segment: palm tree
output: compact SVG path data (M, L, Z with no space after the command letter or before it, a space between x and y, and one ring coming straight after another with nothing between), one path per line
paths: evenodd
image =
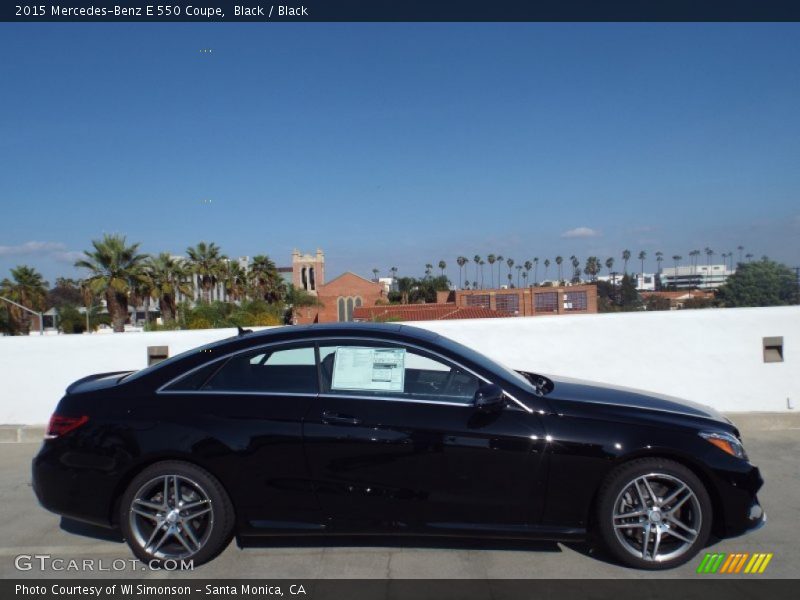
M501 265L503 264L504 258L503 256L498 254L496 259L498 264L498 287L500 287L501 283Z
M473 260L476 266L476 270L475 283L477 287L477 285L479 278L478 269L479 271L479 266L481 261L481 257L480 256L476 254L473 258Z
M440 260L438 263L438 268L439 268L441 272L441 276L445 276L445 270L447 266L446 262L444 260Z
M551 263L549 259L550 258L546 259L545 259L544 263L545 269L544 277L544 281L547 281L547 275L549 267Z
M712 256L716 253L709 247L705 247L704 251L707 257L707 262L706 283L708 284L710 280L709 278L711 273L711 262Z
M425 274L426 278L430 278L432 274L433 265L430 263L426 263L425 268Z
M225 290L227 295L232 301L237 302L246 298L248 289L250 282L250 278L247 270L243 269L237 261L229 261L224 265L223 281Z
M519 265L516 266L517 274L517 286L519 289L520 283L520 278L523 267Z
M745 255L745 260L746 258L747 262L751 262L754 255L750 253L749 253Z
M459 267L459 288L461 288L462 284L461 285L464 264L465 265L467 262L467 258L462 256L458 256L460 257L457 257L456 261Z
M573 254L570 258L573 269L572 283L580 283L580 262L578 258Z
M162 319L165 324L172 323L176 318L177 297L178 293L191 294L192 289L187 280L188 274L184 262L173 257L168 252L163 252L155 257L149 257L144 265L144 272L150 284L150 295L158 301Z
M628 262L630 259L631 255L631 251L627 249L623 251L622 256L624 263L624 273L627 274L627 266Z
M258 255L253 258L253 262L250 269L251 277L251 284L255 292L255 296L269 303L276 303L281 301L284 297L286 293L286 286L274 262L266 255Z
M88 270L90 274L86 281L92 292L98 296L104 295L114 332L123 332L127 315L128 301L132 283L142 277L142 267L147 255L138 253L139 243L127 245L125 236L105 234L102 240L92 240L93 250L84 251L85 258L77 261L74 266Z
M194 247L190 247L186 250L189 260L190 269L192 273L198 276L199 280L200 286L203 291L205 302L210 303L211 300L212 290L217 283L223 271L222 262L227 258L221 253L221 249L215 244L201 241Z
M480 269L480 286L482 290L484 287L484 270L483 268L485 264L485 261L481 259L479 263Z
M661 273L661 264L663 261L663 252L659 251L658 250L655 254L657 263L658 271L658 273Z
M558 276L559 282L560 284L563 280L563 272L562 268L563 258L560 256L555 257L555 261L558 267Z
M674 280L676 284L677 283L678 271L679 267L679 263L683 256L679 255L673 255L672 258L674 262L675 268L675 276Z
M506 261L507 267L508 265L509 275L509 280L511 280L511 270L515 263L514 259L510 258L509 257Z
M374 281L378 282L379 278L378 279L379 269L375 268L373 268L372 271L374 277Z
M584 271L590 277L592 281L596 281L597 276L601 268L601 264L597 257L593 256L587 257L587 259Z
M35 268L25 265L21 265L11 269L11 280L5 278L0 284L0 295L29 309L41 313L46 309L47 288L48 284ZM9 319L12 324L18 324L17 329L26 334L30 333L31 314L11 304L8 309ZM44 326L40 322L40 327Z
M534 257L533 261L534 267L534 286L538 286L538 269L539 259L538 257Z
M494 288L493 267L497 259L495 255L490 253L487 257L487 261L490 266L490 276L491 286L492 290Z
M526 260L524 264L524 267L525 271L523 275L526 281L526 288L527 286L527 282L530 270L533 268L533 264L530 260Z
M647 256L645 251L640 251L638 258L640 260L641 264L641 269L640 273L642 277L642 285L644 282L644 262Z
M700 251L696 249L690 252L689 255L691 259L692 263L692 274L696 276L697 269L698 255L699 257Z
M609 257L605 262L605 264L609 272L609 273L612 277L612 284L614 287L616 283L613 271L612 272L613 266L615 261L613 257Z
M389 269L391 276L393 280L397 278L398 267L394 266Z
M738 244L737 249L739 253L739 258L738 262L741 263L743 262L742 258L742 254L745 246L739 245Z

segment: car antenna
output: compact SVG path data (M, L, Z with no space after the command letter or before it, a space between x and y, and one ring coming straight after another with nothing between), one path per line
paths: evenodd
M238 336L242 336L253 332L253 330L251 329L245 329L240 326L237 326L238 332Z

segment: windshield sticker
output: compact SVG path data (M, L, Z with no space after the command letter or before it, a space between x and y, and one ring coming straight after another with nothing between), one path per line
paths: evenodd
M336 349L331 390L352 390L402 392L404 388L405 358L405 349L397 348L378 348L340 347Z

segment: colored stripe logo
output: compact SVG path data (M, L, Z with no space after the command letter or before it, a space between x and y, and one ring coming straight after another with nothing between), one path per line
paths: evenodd
M699 574L759 574L764 573L773 556L773 553L706 553L696 571Z

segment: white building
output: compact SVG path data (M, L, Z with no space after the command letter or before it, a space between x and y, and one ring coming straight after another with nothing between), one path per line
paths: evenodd
M656 291L656 274L652 273L638 273L632 275L635 282L636 288L639 291Z
M717 289L724 284L729 276L733 274L736 270L729 270L724 264L702 265L695 265L664 268L660 275L662 289Z

